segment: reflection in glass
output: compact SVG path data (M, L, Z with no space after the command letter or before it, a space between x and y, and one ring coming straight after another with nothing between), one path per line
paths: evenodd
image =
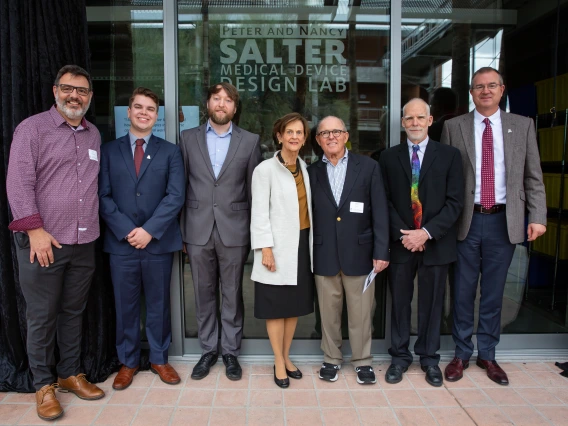
M113 0L104 1L87 0L87 12L89 43L92 56L91 63L94 96L93 103L97 118L96 124L102 136L103 143L123 136L130 125L126 117L126 106L135 87L142 86L149 88L161 97L163 106L164 82L163 26L162 1L153 1L151 7L143 5L133 5L129 2ZM158 135L163 129L163 119L157 122L154 130ZM160 108L160 115L163 115L163 108Z
M440 140L444 121L468 112L474 108L469 92L472 72L488 65L503 73L506 91L501 103L501 109L521 115L534 117L545 112L551 107L552 78L548 80L552 54L542 52L538 46L529 47L527 42L537 40L540 34L556 24L554 14L536 23L537 18L553 11L544 4L534 5L503 2L507 10L497 2L462 1L440 2L441 6L414 7L411 1L402 1L402 105L415 96L430 102L434 122L428 134L433 140ZM549 231L535 243L517 245L508 273L503 301L502 333L545 333L568 332L568 320L566 316L566 279L560 278L566 270L566 259L555 259L556 236L548 233L554 227L561 187L552 182L560 183L560 154L555 158L548 157L547 145L542 142L552 140L552 125L564 125L564 115L558 114L555 124L551 124L553 114L542 114L536 121L539 136L543 172L549 179L546 188L549 211ZM452 334L452 271L450 271L445 301L442 328L443 334ZM412 330L417 332L416 299L413 303ZM560 151L565 139L563 135L553 143ZM565 238L558 244L561 250L568 246ZM480 295L477 291L475 325ZM559 213L563 221L566 216L566 209ZM548 108L540 108L546 98ZM401 142L406 136L401 131Z

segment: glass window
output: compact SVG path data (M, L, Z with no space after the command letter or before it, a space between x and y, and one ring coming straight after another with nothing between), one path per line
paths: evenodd
M231 82L239 91L241 101L234 122L244 129L259 135L264 159L272 158L277 148L271 131L276 119L290 112L300 112L310 123L312 135L300 155L309 164L319 159L321 154L313 135L318 121L329 114L343 118L350 135L348 149L374 158L388 144L388 56L390 20L386 2L374 2L356 7L345 1L334 2L335 6L326 1L256 1L222 2L210 1L207 8L197 1L178 0L179 97L182 107L197 108L199 124L206 122L205 96L209 86L221 81ZM243 285L245 309L244 337L249 338L267 338L265 321L254 319L254 284L251 280L252 252L246 264ZM185 337L195 337L197 333L192 275L187 260L184 264L183 282L185 302ZM384 338L385 328L384 324L386 297L384 282L377 279L374 337ZM318 309L314 314L299 319L295 338L321 338ZM343 334L347 337L346 321Z
M160 97L162 106L164 98L163 14L161 1L143 2L135 2L120 0L86 0L89 40L91 55L91 72L94 88L93 111L96 115L96 124L102 136L103 143L113 140L126 134L130 124L126 114L130 96L136 87L143 86L152 90ZM159 118L154 128L154 134L164 138L164 108L160 107Z
M552 105L553 83L552 50L543 50L538 44L542 34L551 34L550 29L556 26L556 12L553 6L538 2L490 2L474 0L461 0L450 2L435 2L442 6L418 6L413 2L403 0L402 29L402 105L412 98L419 97L430 103L434 121L429 133L431 138L439 141L444 121L473 110L474 106L469 93L471 76L475 70L485 66L496 68L502 73L506 90L500 106L506 111L534 118L537 128L549 210L549 224L547 233L533 244L520 244L516 246L514 257L509 269L503 302L502 333L554 333L567 331L566 304L566 252L568 247L566 217L566 206L559 212L561 196L561 167L562 147L565 142L565 114L546 114ZM442 332L451 335L452 319L451 304L453 289L450 278L447 289ZM562 85L568 71L564 65L564 71L558 72L557 107L566 108L566 86ZM413 331L417 330L417 318L414 314L412 321ZM401 128L401 142L407 138ZM413 312L416 313L416 297L413 303ZM478 292L476 306L480 303Z

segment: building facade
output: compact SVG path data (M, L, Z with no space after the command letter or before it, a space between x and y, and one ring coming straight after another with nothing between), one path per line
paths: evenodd
M400 124L402 104L416 96L430 102L435 122L472 110L468 87L473 70L490 65L503 73L506 89L502 109L534 118L537 128L549 210L548 234L532 245L519 244L510 268L503 303L501 353L511 356L550 353L568 348L568 179L562 158L567 158L566 137L568 98L568 30L568 2L517 0L209 0L87 0L87 17L94 95L92 114L105 142L124 135L130 126L125 112L132 89L141 85L156 91L163 101L155 133L177 144L180 130L194 127L206 121L205 96L207 87L219 81L229 81L240 91L241 101L235 121L242 127L260 135L264 158L270 158L276 149L271 132L275 119L293 110L302 113L314 127L326 114L342 117L350 133L349 149L377 159L383 149L405 139ZM180 253L175 264L172 285L173 340L170 355L199 355L192 280L186 257ZM271 354L264 321L253 318L254 286L250 278L252 255L246 265L243 289L245 312L243 355ZM373 325L373 354L386 357L390 339L390 302L384 278L377 280ZM299 320L293 353L318 357L320 332L318 311ZM453 353L451 300L452 288L449 279L444 308L442 350ZM318 159L320 154L312 138L301 154L307 164ZM411 322L416 331L416 311ZM435 92L439 88L453 89Z

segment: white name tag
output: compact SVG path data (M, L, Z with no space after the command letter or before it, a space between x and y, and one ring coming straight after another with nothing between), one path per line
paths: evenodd
M364 203L360 202L351 202L350 205L350 212L357 213L363 213L364 209Z
M98 161L98 157L97 152L96 150L88 149L89 157L91 160Z

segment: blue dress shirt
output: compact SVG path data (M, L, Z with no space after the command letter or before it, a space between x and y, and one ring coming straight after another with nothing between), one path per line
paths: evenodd
M226 157L230 144L232 132L232 123L226 133L220 135L215 132L215 130L211 127L209 119L206 126L206 134L207 146L212 167L216 178L218 177Z

